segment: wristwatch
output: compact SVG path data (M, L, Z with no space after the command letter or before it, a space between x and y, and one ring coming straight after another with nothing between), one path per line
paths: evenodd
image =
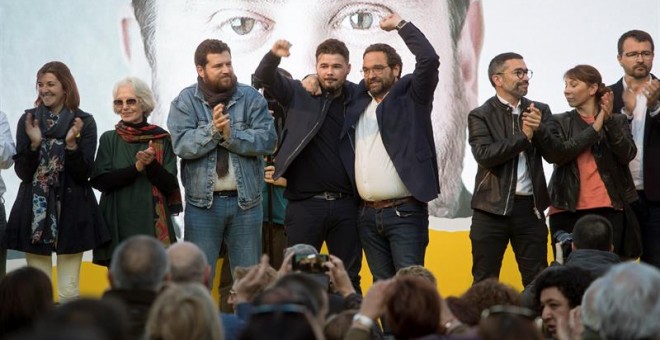
M408 22L406 20L402 20L396 25L396 29L399 30L405 26Z
M365 328L370 329L373 325L374 321L370 318L364 314L356 313L353 318L353 322Z

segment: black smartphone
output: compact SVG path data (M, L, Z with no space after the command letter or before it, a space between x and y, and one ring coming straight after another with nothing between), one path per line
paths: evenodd
M310 254L300 255L296 254L293 259L292 268L295 271L300 271L306 273L325 273L327 269L322 264L329 261L329 255L325 254Z

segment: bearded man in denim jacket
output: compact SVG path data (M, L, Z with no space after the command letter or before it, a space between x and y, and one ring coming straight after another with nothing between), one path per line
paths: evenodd
M182 158L181 173L185 194L184 239L196 244L205 252L212 269L212 278L223 239L227 246L232 272L234 266L250 266L258 263L261 251L261 225L262 221L261 190L264 168L263 156L272 153L276 145L277 139L272 117L268 111L266 100L252 87L238 83L233 71L230 48L224 42L214 39L207 39L198 46L194 56L198 75L198 82L186 88L172 101L167 124L171 134L175 153Z

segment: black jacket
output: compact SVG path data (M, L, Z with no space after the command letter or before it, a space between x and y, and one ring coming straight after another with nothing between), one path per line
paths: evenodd
M92 171L97 142L97 131L95 122L91 114L78 110L73 114L77 118L81 118L84 125L78 140L78 148L74 151L65 150L64 168L62 176L61 193L61 207L58 226L58 235L56 244L32 244L30 238L33 215L32 208L32 181L39 162L39 150L33 152L30 148L30 140L25 131L25 124L26 114L21 115L16 132L17 146L17 153L14 157L15 165L15 170L21 182L16 198L9 217L3 245L8 248L35 254L48 255L55 251L59 254L71 254L83 252L97 247L110 240L110 234L106 226L88 179ZM35 109L27 111L35 113Z
M549 106L543 103L531 101L523 97L521 101L521 108L528 108L532 102L542 113L542 124L535 133L530 144L524 133L515 127L510 107L502 103L496 95L488 100L481 106L471 111L468 116L469 141L473 155L478 165L472 201L472 208L499 215L510 216L513 210L513 202L517 181L517 165L519 153L524 151L527 159L527 164L532 181L534 200L537 215L541 220L543 212L549 205L549 200L545 177L542 165L542 155L539 146L546 140L550 138L546 123L552 115ZM521 120L517 126L522 126Z
M386 150L399 176L407 188L416 199L422 202L428 202L438 197L439 187L438 170L431 118L433 97L438 81L439 58L432 46L421 31L411 23L407 23L398 32L416 59L414 72L397 80L385 98L377 107L376 115L380 133ZM349 106L342 138L355 131L354 126L372 100L363 80L359 83L356 97Z
M579 173L576 158L590 147L593 154L600 174L615 209L620 210L624 209L624 203L629 203L637 200L637 195L628 166L629 161L633 159L637 151L631 136L629 125L625 116L617 115L604 123L601 133L596 133L592 126L582 120L576 110L553 115L548 124L553 136L548 142L543 144L545 158L550 162L556 164L549 186L550 198L553 206L562 210L575 211L580 188Z
M642 158L644 191L647 198L652 201L660 201L660 173L660 137L660 113L654 117L649 116L651 111L647 109L644 130L644 145ZM610 86L613 92L614 98L613 112L620 112L624 106L622 97L624 89L623 82L623 77L618 82ZM650 75L653 79L657 79L654 75Z
M269 51L262 59L255 72L255 77L263 82L264 87L279 103L287 108L286 118L275 160L275 169L274 178L279 178L285 173L293 161L308 144L321 128L333 98L329 97L325 94L318 96L313 96L307 92L299 81L290 79L283 76L277 71L281 58L276 56ZM342 164L351 181L351 186L355 189L354 160L355 156L354 149L354 143L351 138L354 134L354 127L346 127L344 121L344 127L353 130L353 135L349 134L341 139L339 149ZM346 81L343 88L344 100L344 115L346 115L346 108L357 85Z

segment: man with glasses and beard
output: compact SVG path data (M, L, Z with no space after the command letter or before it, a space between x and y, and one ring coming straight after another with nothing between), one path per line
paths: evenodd
M632 30L623 34L618 41L618 51L617 58L625 74L618 82L610 86L613 92L613 112L619 112L627 115L631 125L632 136L638 151L635 157L629 164L630 171L638 194L639 200L632 205L640 225L642 245L642 253L641 260L660 269L660 180L658 176L660 172L660 158L656 156L660 150L660 80L650 73L653 66L654 44L652 37L646 32L638 30Z
M472 201L473 214L470 234L473 258L472 275L475 283L491 277L498 278L504 253L510 239L522 279L523 286L528 285L540 271L547 267L547 240L548 232L543 213L549 205L549 197L542 165L540 145L551 136L543 122L550 118L551 112L548 105L525 98L532 73L527 67L521 55L511 52L498 55L491 60L488 69L489 79L497 94L487 100L483 105L471 111L468 116L469 143L478 166Z
M380 28L385 31L396 30L416 59L414 73L402 77L402 59L394 48L387 44L373 44L364 51L361 72L364 78L357 88L358 93L349 107L346 126L355 126L355 171L356 187L362 201L358 226L360 238L371 272L376 280L383 280L394 276L399 269L413 265L424 265L425 251L429 241L427 203L439 196L439 181L431 118L434 92L438 82L439 57L423 33L412 23L405 21L398 14L394 13L380 20Z

